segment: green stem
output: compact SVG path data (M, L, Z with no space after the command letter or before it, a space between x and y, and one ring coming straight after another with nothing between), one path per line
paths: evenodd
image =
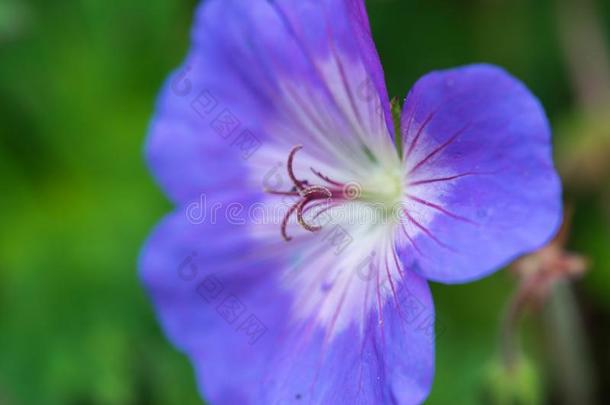
M595 379L589 349L583 331L583 323L580 317L573 291L568 283L560 283L555 286L543 313L543 319L548 340L547 345L552 363L551 368L556 384L561 394L562 402L566 404L575 404L584 405L595 404Z

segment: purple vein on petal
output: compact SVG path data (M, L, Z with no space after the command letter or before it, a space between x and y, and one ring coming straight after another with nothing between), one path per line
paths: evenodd
M484 175L490 175L495 173L488 172L490 173L480 172L468 172L460 174L446 177L427 179L415 181L408 183L408 186L415 186L427 184L432 183L449 181L460 178L469 176Z
M362 307L362 341L360 349L360 358L362 359L367 341L371 333L371 329L367 328L367 324L369 323L370 319L368 315L369 307L369 295L371 280L365 280L366 284L365 293L364 299ZM363 371L364 361L359 362L359 363L358 392L358 397L362 391L363 377Z
M320 122L317 117L314 113L304 101L301 97L298 92L294 90L290 82L286 84L286 89L290 95L294 98L295 101L311 122L320 133L324 133L324 131L328 129L328 122L324 123Z
M400 320L399 324L403 334L407 334L406 333L404 322L407 322L402 312L399 299L396 290L390 270L389 269L388 256L386 253L385 258L386 272L389 280L392 292L396 306L397 313ZM400 271L399 269L399 274L401 274Z
M330 49L340 74L342 84L348 96L349 101L352 109L359 123L364 127L362 119L360 112L357 107L356 104L351 87L348 82L347 77L344 66L339 57L337 53L336 49L330 29L330 23L327 32Z
M429 237L442 247L454 252L455 252L455 250L443 242L441 241L435 236L432 233L429 229L422 225L418 222L409 214L407 210L403 209L403 211L407 216L410 222L412 223Z
M392 253L395 264L397 267L401 276L402 281L405 283L407 282L407 277L402 268L401 269L400 261L397 254L395 246L392 249Z
M429 160L437 154L443 150L451 144L470 127L470 123L459 130L446 141L440 145L436 148L418 163L411 169L409 171L407 175L411 174L421 167Z
M379 275L379 271L377 268L376 277L376 297L378 308L379 315L378 322L379 320L379 325L382 341L382 348L385 352L385 325L383 315L383 308L381 300L380 287Z
M293 89L290 82L285 82L285 89L301 109L321 135L332 126L330 124L334 122L333 119L326 114L326 110L317 108L318 103L313 103L314 111L311 110L298 92ZM262 71L271 83L276 83L277 78L269 75L268 72L281 70L278 67L279 65L274 58L259 58L262 65L267 67ZM293 121L298 122L300 126L309 137L316 135L309 132L300 119L296 117L294 111L289 111L282 109L277 112L284 115L288 121ZM250 46L256 50L255 55L264 54L264 50L260 49L260 47L253 44ZM305 86L308 95L312 100L315 99L310 90L309 86ZM318 120L315 113L321 118L324 122ZM234 58L229 57L229 61Z
M317 134L309 132L302 122L297 119L305 134L307 134L313 142L309 144L310 148L313 144L318 149L318 153L322 155L328 152L328 150L321 149L319 144L320 140L325 146L327 148L336 152L335 147L326 138L323 134L328 131L337 130L332 127L333 120L324 109L320 109L317 107L318 103L313 102L313 105L316 110L315 112L309 108L308 105L298 93L298 91L294 91L291 84L287 83L286 88L295 101L306 115L317 130ZM309 86L305 88L309 96L313 101L314 97L309 90ZM346 143L344 147L349 147L352 151L356 151L350 143ZM318 116L326 122L322 122L316 118L316 111ZM344 155L335 153L336 156L342 156ZM289 114L295 114L293 112Z
M294 346L294 353L301 353L307 349L307 343L313 335L317 325L315 321L316 316L312 316L309 320L305 321L300 328L299 334L300 336ZM309 391L313 393L321 369L324 356L324 344L319 357L315 376L309 387ZM322 283L325 273L323 272L319 272L319 276L314 279L307 288L307 292L306 296L311 296L316 288ZM320 251L326 249L325 244L321 244L307 253L308 258L312 257L315 258L320 257ZM317 316L322 309L326 301L330 294L326 294L319 303ZM299 266L298 265L300 271L305 264L312 264L305 258ZM266 379L269 380L274 377L271 375L267 375ZM283 340L289 332L287 330L282 338ZM345 293L349 287L349 282L348 285L344 291ZM324 341L326 342L326 336L328 332L325 333ZM345 295L343 293L342 302ZM297 271L297 269L293 269L293 271ZM338 307L336 311L340 311Z
M331 323L325 335L323 346L322 344L323 350L329 343L331 337L333 333L340 313L346 298L347 294L356 272L352 272L349 277L347 284L342 292L339 303L336 308L332 318Z
M431 202L412 195L405 193L406 197L413 201L437 210L438 211L443 213L448 216L457 220L460 220L469 223L473 225L478 225L477 223L467 218L451 212L439 205Z
M352 281L355 274L353 271L341 295L340 300L334 313L330 325L325 332L323 339L319 356L317 363L316 372L314 377L310 385L310 392L314 392L316 384L317 384L322 367L324 359L325 352L328 347L330 343L330 339L332 335L337 321Z
M336 48L333 40L329 37L329 42L331 50L339 68L344 87L345 87L348 93L351 105L361 126L363 129L368 128L364 123L362 115L356 105L353 90L348 82L343 63L336 53ZM369 108L369 117L381 125L379 134L383 132L383 122L385 122L385 117L379 117L378 115L379 111L374 108L372 112ZM326 7L322 6L327 24L329 33L332 32L333 21L329 20ZM369 71L365 67L365 73L367 77L367 82L373 82ZM376 103L367 102L366 105L375 105ZM382 100L379 94L379 103L381 106ZM371 127L373 127L374 122L371 122ZM381 115L386 115L382 113ZM361 57L363 59L362 54Z
M280 71L279 66L275 58L256 57L265 54L265 50L251 41L248 35L245 39L253 50L252 54L260 63L264 67L261 71L266 78L268 83L272 84L272 86L277 86L277 78L268 72ZM286 85L286 89L290 95L292 95L297 103L321 134L325 131L322 123L316 119L315 115L311 110L307 108L307 105L297 92L292 89L289 82ZM303 125L298 118L294 116L294 111L287 111L283 109L277 112L284 115L288 121L295 120L309 136L313 135ZM233 62L234 58L229 52L226 57L234 67L243 81L251 81L245 77L240 66ZM322 112L326 110L316 108L317 103L312 103L320 118L325 118ZM314 99L308 86L304 86L311 99ZM268 94L266 92L254 91L253 94L258 95ZM332 118L328 117L328 121L323 124L333 123ZM270 102L265 102L264 105L274 105ZM269 56L273 56L272 52Z
M396 246L394 245L391 250L394 262L397 267L400 277L403 282L406 282L406 276L404 273L402 268L400 267L399 262L397 256L396 250Z
M357 384L358 388L357 393L357 398L359 398L362 392L363 384L363 377L364 361L360 361L359 364L358 382ZM360 350L360 359L362 359L364 354L365 347L370 333L367 329L364 323L364 332L362 336L362 340ZM364 307L366 308L366 304ZM368 290L368 285L367 288Z
M277 2L269 2L270 5L280 18L286 27L288 33L295 41L298 46L301 50L319 79L321 84L324 86L326 95L333 104L333 106L340 115L342 110L336 97L330 88L318 65L311 54L310 49L305 44L302 39L297 33L296 27L293 25L283 9ZM347 120L346 124L351 127L352 131L356 132L358 128L354 128L353 123L349 120Z
M421 250L419 248L412 237L409 234L404 224L401 220L401 229L413 247L422 257L426 257L425 256Z
M384 260L385 264L387 277L391 287L392 293L396 302L397 310L400 315L400 307L394 284L389 268L388 259L386 254Z
M301 337L296 345L295 350L298 351L305 348L308 340L314 333L316 324L314 320L320 313L326 301L330 294L326 294L319 303L318 307L318 311L309 321L305 323L300 333ZM302 270L306 264L311 264L310 257L314 260L319 257L322 251L327 248L324 244L320 244L319 246L309 251L306 257L299 266L301 268L293 269L293 272ZM319 274L306 288L306 292L305 296L312 296L317 287L322 284L325 274L324 272L319 272Z
M438 110L434 110L429 114L419 128L408 149L405 155L405 162L411 154L415 148L417 144L420 137L424 131L436 114Z
M412 94L414 100L413 104L413 108L409 115L407 124L406 128L403 128L403 139L406 141L408 137L411 132L411 128L415 118L420 99L417 93L418 93L416 88ZM405 101L406 105L411 101L408 97ZM403 153L403 159L405 157ZM406 149L405 152L406 155Z

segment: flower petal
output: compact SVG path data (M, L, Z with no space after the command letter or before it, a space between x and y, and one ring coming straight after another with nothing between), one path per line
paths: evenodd
M556 230L561 220L561 185L552 163L549 124L540 104L524 85L501 69L486 64L430 73L418 81L407 98L402 117L406 178L407 207L404 221L406 230L418 233L410 248L402 254L414 257L419 267L419 273L430 279L450 283L477 279L506 264L517 256L540 247L548 241Z
M266 251L252 242L240 228L225 221L195 225L189 222L181 215L174 214L162 222L147 243L140 260L140 275L154 302L164 330L172 342L189 356L196 370L198 383L204 397L213 403L226 404L297 403L329 403L348 404L390 403L411 404L423 402L430 388L433 372L434 311L429 289L424 279L409 271L400 283L379 286L369 279L372 288L392 289L395 296L383 305L382 316L375 310L370 311L364 324L353 323L331 340L326 330L315 323L295 321L291 314L293 297L281 284L279 278L282 255L276 250Z
M157 113L151 127L146 153L152 170L174 202L183 204L205 191L216 189L241 177L240 168L247 160L251 166L276 164L276 155L285 159L291 147L300 144L320 161L333 162L343 159L345 165L357 168L353 160L371 150L391 148L392 130L389 104L380 63L372 41L363 0L284 0L278 1L208 0L199 8L193 32L193 46L184 64L167 82L158 103Z
M231 207L250 209L262 201L267 209L283 204L277 197L262 196L263 189L276 190L279 167L295 145L304 145L295 169L303 183L317 176L311 167L340 182L368 176L371 160L377 165L399 162L392 143L388 98L362 0L281 0L277 1L209 0L200 7L193 34L194 45L183 67L172 76L163 90L147 144L147 156L152 170L172 199L187 215L173 214L161 224L144 249L140 264L141 276L150 293L167 336L194 362L201 390L213 403L283 403L301 399L315 403L417 403L427 396L433 373L434 312L427 284L422 277L399 267L392 241L383 229L375 230L385 237L360 249L355 244L339 255L322 246L313 234L302 232L288 245L280 239L279 225L257 226L231 215ZM384 246L374 261L385 263L385 271L368 280L356 279L354 265L375 246ZM288 269L302 272L287 282ZM374 234L357 228L354 236ZM216 203L223 209L214 219ZM307 297L303 287L316 289ZM396 264L386 262L390 251Z

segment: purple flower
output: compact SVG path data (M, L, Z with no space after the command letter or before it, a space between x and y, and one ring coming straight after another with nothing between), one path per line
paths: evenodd
M202 396L217 404L346 403L350 404L421 403L429 394L434 372L434 308L426 279L454 284L480 278L549 241L561 219L560 183L552 164L549 125L540 104L524 85L496 66L476 65L430 73L419 80L406 98L400 122L395 128L379 59L372 40L363 0L207 0L198 10L191 49L183 66L168 81L160 97L145 150L150 168L177 208L156 229L141 254L140 271L167 337L192 360Z

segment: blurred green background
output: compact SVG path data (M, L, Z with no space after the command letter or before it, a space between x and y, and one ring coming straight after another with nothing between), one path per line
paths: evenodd
M158 89L168 72L179 64L186 51L195 1L155 0L106 1L102 0L0 0L0 319L0 404L200 404L189 362L164 339L135 272L139 248L154 224L172 208L144 167L142 148ZM568 287L568 308L572 308L582 336L591 402L610 403L610 116L610 72L608 62L610 35L610 2L545 0L372 0L367 2L374 34L387 76L390 95L402 97L418 77L431 70L482 61L500 64L524 81L541 99L554 126L557 161L566 186L565 198L575 212L568 247L590 258L591 265L585 277ZM498 325L518 280L506 271L465 286L433 286L442 332L437 340L437 375L428 404L485 404L514 389L525 403L570 403L562 393L567 378L556 371L554 356L543 349L560 334L573 333L554 330L544 312L528 316L523 332L528 367L518 376L506 379L498 361Z

